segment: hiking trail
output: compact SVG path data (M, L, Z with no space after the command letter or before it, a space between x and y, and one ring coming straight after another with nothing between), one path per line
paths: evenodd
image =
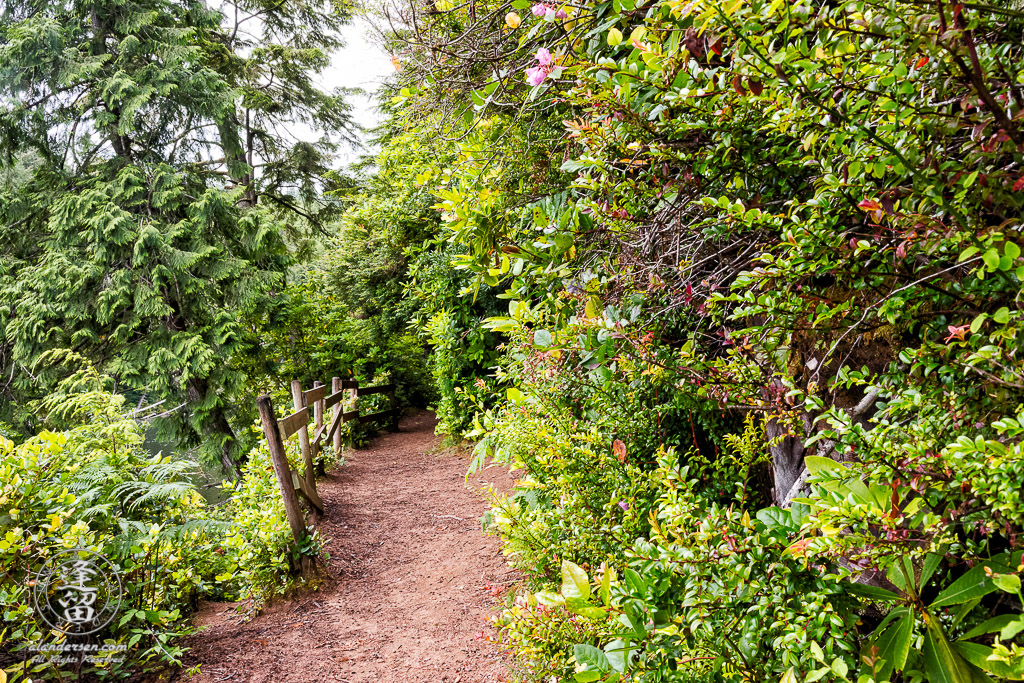
M255 617L244 622L232 603L206 603L195 620L206 628L187 640L186 668L201 664L200 674L189 677L184 669L174 678L192 683L405 682L487 683L506 680L506 655L494 641L495 631L488 620L499 598L517 578L501 557L497 538L481 534L480 518L487 507L479 492L486 483L507 491L512 481L506 472L495 467L465 481L468 459L464 452L437 451L434 414L422 412L403 420L399 432L377 435L366 448L346 451L345 462L317 484L327 511L316 525L327 541L326 576L319 590L302 592L296 598L276 600Z

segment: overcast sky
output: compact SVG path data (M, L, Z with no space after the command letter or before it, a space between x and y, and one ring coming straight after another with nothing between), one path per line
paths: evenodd
M341 32L347 46L334 55L331 67L321 75L321 85L328 90L338 87L356 87L364 89L368 95L353 99L355 121L367 128L371 128L379 123L379 116L374 109L372 95L387 76L395 72L390 56L373 43L370 27L364 19L358 17ZM347 164L359 157L361 151L344 148L338 151L341 164Z

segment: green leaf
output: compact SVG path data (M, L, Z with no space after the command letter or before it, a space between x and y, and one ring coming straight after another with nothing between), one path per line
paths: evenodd
M800 528L793 523L793 517L791 511L775 506L759 510L756 514L756 518L764 524L769 530L779 528L790 530L794 530Z
M940 607L959 604L975 598L980 598L997 589L990 578L986 576L985 565L978 565L971 569L940 593L930 607L932 609Z
M631 590L634 595L641 596L646 595L647 589L647 585L637 572L627 567L624 572L624 576L626 584Z
M607 606L610 604L610 588L613 570L611 566L606 564L602 577L600 589L600 597L603 604Z
M616 639L607 644L604 649L607 658L612 668L619 673L624 673L628 662L628 657L629 649L625 642L620 639Z
M936 619L929 614L925 614L926 630L922 652L928 683L976 683L976 679L969 665L952 647Z
M585 599L578 597L566 597L564 603L567 609L573 613L590 619L599 620L607 617L607 610L601 607L593 605Z
M975 643L956 642L953 646L958 654L962 656L964 660L984 671L1009 680L1024 680L1024 661L1019 658L1015 666L1001 661L988 659L994 652L993 648Z
M919 582L920 586L924 586L932 576L943 558L945 553L944 547L942 552L933 552L928 554L925 558L920 575Z
M991 247L983 254L982 259L985 264L989 269L994 271L999 267L1000 255L998 251L995 247Z
M552 346L553 340L551 333L545 329L541 329L534 332L534 342L535 346L548 347Z
M506 392L508 400L514 403L518 404L523 400L524 396L522 392L517 388L513 387L509 387Z
M893 602L898 601L902 599L900 595L892 591L880 587L852 582L845 583L847 592L859 595L874 600Z
M958 262L962 262L969 259L980 251L979 247L974 246L970 246L961 253L959 257Z
M881 633L873 637L873 642L878 648L878 654L891 664L897 670L902 671L906 663L914 633L914 614L908 610L906 614L896 619Z
M963 603L957 607L953 614L953 625L956 625L962 622L973 610L980 602L982 598L974 598Z
M826 473L842 473L846 470L843 465L827 457L813 456L805 456L805 464L810 474L817 476Z
M1021 589L1021 581L1019 576L1015 574L994 574L990 577L995 586L1001 590L1008 593L1019 594Z
M1008 321L1009 317L1009 309L1005 306L1000 308L994 313L992 317L995 322L1000 324L1004 324Z
M561 566L562 590L562 595L568 598L574 597L581 598L585 600L589 598L591 594L589 580L585 571L577 565L564 559Z
M605 673L611 671L612 667L605 653L600 649L588 644L577 644L573 646L574 657L578 663L584 666L589 670Z
M1020 630L1024 630L1024 615L1014 614L1002 614L989 619L971 629L962 636L959 640L968 640L988 633L1001 632L1001 636L1004 640L1014 637Z
M973 333L977 333L988 317L988 314L985 313L981 313L973 320L970 326L970 331Z

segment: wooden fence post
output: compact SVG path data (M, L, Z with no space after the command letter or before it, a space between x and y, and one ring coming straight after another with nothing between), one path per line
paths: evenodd
M286 516L297 546L301 543L307 532L304 516L301 511L292 481L290 467L288 463L278 425L269 395L262 395L257 400L258 410L282 497ZM313 565L310 557L302 556L300 569L304 574L308 574Z
M308 426L304 425L300 429L298 433L300 441L301 452L304 464L304 474L307 482L314 486L315 478L313 460L309 439ZM306 407L300 380L293 380L291 384L291 388L294 406L294 411L299 411Z
M322 397L314 402L314 434L320 434L323 425L324 413L324 400ZM322 457L317 464L317 473L323 474ZM312 456L314 460L322 452L323 448L321 445ZM323 382L318 380L314 382L314 388L323 386ZM317 443L323 443L321 438ZM312 475L309 480L313 482Z
M336 457L340 456L342 445L341 427L340 423L333 436L333 441ZM332 395L340 391L342 387L342 382L340 377L332 377L332 387L331 391ZM334 414L331 419L337 420L339 414L345 411L345 401L339 401L335 405Z

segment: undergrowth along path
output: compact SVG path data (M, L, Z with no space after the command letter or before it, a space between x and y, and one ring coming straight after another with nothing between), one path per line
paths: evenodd
M327 578L319 590L273 603L250 621L241 621L234 605L211 603L204 606L196 619L207 628L190 639L186 666L201 665L200 674L187 678L195 683L334 681L342 683L426 681L456 683L486 683L506 680L505 656L488 621L497 598L516 578L501 557L497 539L482 534L479 519L487 507L478 491L488 482L503 490L511 485L507 474L495 468L465 482L468 458L463 452L437 451L433 414L423 412L402 421L399 432L379 435L367 448L346 452L346 462L317 485L327 510L318 527L328 542Z

